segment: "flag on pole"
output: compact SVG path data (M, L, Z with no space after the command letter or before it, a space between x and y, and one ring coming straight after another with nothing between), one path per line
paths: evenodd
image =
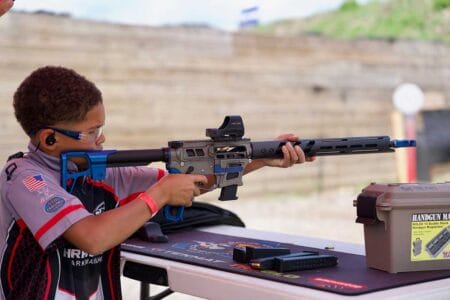
M241 29L256 26L260 23L257 16L259 8L258 6L252 6L241 10L241 20L239 26Z

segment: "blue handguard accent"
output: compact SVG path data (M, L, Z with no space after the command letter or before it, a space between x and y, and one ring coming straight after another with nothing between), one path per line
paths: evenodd
M109 155L118 151L114 150L100 150L98 151L81 151L69 152L61 153L60 157L61 161L61 184L64 189L67 190L67 183L71 178L74 182L78 177L87 176L93 180L101 180L105 178L106 174L106 166L108 154ZM86 170L74 172L70 172L68 168L69 159L75 157L81 157L85 158L88 164ZM72 184L69 192L72 193L73 189L75 185Z
M217 165L214 165L214 174L229 173L239 173L244 171L244 168L241 166L236 167L232 167L224 168L219 165L215 164Z
M392 140L390 144L391 144L391 147L395 148L412 147L416 147L416 140Z
M184 210L184 206L172 206L166 205L163 210L164 216L166 220L178 223L182 221L183 221ZM167 167L168 172L172 174L180 174L181 172L177 169L173 168L169 168Z

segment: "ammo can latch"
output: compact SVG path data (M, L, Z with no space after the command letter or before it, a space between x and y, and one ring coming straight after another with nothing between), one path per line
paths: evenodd
M357 209L357 218L355 222L360 223L367 225L371 225L376 223L380 221L377 216L377 207L376 209L377 197L375 196L371 196L360 194L355 201L354 205Z

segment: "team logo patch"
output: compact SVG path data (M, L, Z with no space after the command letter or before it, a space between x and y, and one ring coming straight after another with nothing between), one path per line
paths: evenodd
M94 215L98 215L105 211L105 202L103 202L99 204L93 211Z
M49 213L53 213L57 211L64 206L65 202L65 200L61 197L57 196L55 197L50 199L45 203L44 208L45 212Z
M46 186L46 183L43 178L42 175L38 175L34 176L29 176L25 178L22 182L27 189L32 192L35 191L36 191Z

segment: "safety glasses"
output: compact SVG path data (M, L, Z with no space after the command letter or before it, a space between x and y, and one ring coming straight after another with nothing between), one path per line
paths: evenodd
M94 130L87 132L75 131L64 129L53 127L46 127L43 129L49 129L54 130L54 131L74 139L79 140L83 142L90 143L95 143L103 134L103 126L99 126L101 127L98 127Z

